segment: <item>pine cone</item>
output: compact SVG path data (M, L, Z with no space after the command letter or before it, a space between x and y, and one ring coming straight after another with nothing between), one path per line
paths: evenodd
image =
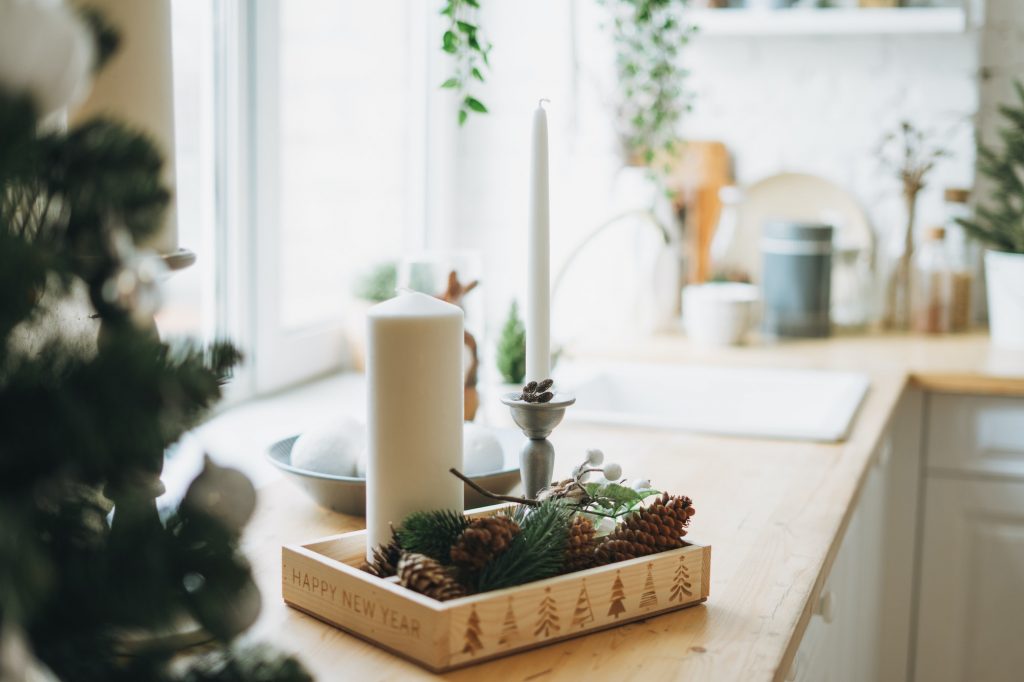
M563 566L563 572L568 573L586 569L596 565L595 551L597 544L595 539L596 529L590 519L582 515L576 515L569 528L569 540L567 544Z
M452 562L459 566L479 570L508 548L513 538L520 533L520 526L508 516L481 517L470 523L453 545L450 551Z
M622 520L598 547L595 553L598 561L601 565L648 555L684 546L682 538L686 533L685 527L689 524L690 517L695 513L690 498L683 496L671 496L666 492L650 506L638 510Z
M553 385L553 379L544 379L542 382L532 381L524 385L521 393L517 399L531 403L545 403L551 401L554 395L550 390Z
M451 570L443 566L435 560L425 555L413 553L403 553L397 565L397 573L399 577L399 584L407 588L440 601L444 601L463 596L467 593L463 586L455 579Z
M372 552L372 561L363 564L362 569L367 572L380 578L384 578L396 575L397 571L397 564L401 556L401 549L393 532L391 541L387 544L381 544L374 548Z

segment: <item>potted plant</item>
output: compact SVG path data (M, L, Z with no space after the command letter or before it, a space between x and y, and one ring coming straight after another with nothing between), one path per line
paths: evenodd
M992 182L993 189L988 203L977 206L974 218L958 220L968 233L989 246L985 254L986 279L991 337L994 345L1024 350L1024 86L1018 81L1015 88L1019 101L1018 106L1004 105L998 109L1008 125L998 132L1003 145L1001 151L981 143L978 154L978 171Z
M366 316L369 308L376 304L389 299L395 295L397 279L397 264L393 261L386 261L377 264L362 274L353 286L352 295L345 318L345 335L348 345L352 369L362 372L365 368L366 338Z

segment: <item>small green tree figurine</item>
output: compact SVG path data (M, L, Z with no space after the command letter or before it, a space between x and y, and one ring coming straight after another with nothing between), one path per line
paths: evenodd
M980 173L992 181L994 187L989 204L976 207L976 218L972 220L958 220L970 235L989 245L992 249L1012 253L1024 253L1024 85L1017 81L1013 84L1020 102L1018 106L1001 105L999 111L1009 124L998 132L1004 148L1000 151L983 144L979 146L977 167Z
M393 297L396 291L397 275L397 264L391 260L376 265L357 280L353 288L353 292L356 298L373 303L383 302Z
M521 384L525 377L525 328L523 322L519 316L517 301L512 301L506 321L503 327L498 347L497 365L504 382L511 384Z

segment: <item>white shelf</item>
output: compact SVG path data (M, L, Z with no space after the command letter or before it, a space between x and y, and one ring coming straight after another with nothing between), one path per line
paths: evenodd
M765 10L743 9L717 9L695 10L687 13L687 19L700 28L698 36L753 36L922 34L956 34L966 31L966 18L963 8L946 8L843 9L785 9Z

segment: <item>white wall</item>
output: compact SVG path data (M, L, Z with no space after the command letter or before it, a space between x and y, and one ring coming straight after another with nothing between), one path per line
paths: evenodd
M938 167L922 200L922 224L942 220L941 190L944 185L970 183L973 160L973 141L970 118L977 106L975 41L969 36L886 36L773 38L747 39L706 38L695 43L689 55L697 104L683 131L692 136L722 139L736 156L736 172L739 182L750 182L782 170L797 170L822 175L853 193L861 201L881 235L902 221L898 203L899 184L881 170L875 151L884 132L894 129L902 118L932 132L953 152L953 158Z
M694 110L679 132L688 138L723 140L734 156L736 177L743 184L783 170L819 173L855 194L881 235L895 234L902 222L898 183L881 170L874 153L882 134L904 118L941 135L955 156L936 170L922 200L920 227L943 221L942 187L972 184L973 135L970 120L977 108L977 45L974 33L936 36L772 37L697 37L683 55L693 73L689 86L696 94ZM602 11L593 0L562 2L527 1L487 3L483 23L495 45L489 82L479 93L493 113L472 119L457 137L455 232L458 242L484 251L488 315L495 330L511 297L523 298L530 111L540 96L550 98L553 260L556 267L573 243L609 215L618 201L615 180L619 165L611 128L612 50L599 26ZM617 262L608 261L607 273L617 273Z

